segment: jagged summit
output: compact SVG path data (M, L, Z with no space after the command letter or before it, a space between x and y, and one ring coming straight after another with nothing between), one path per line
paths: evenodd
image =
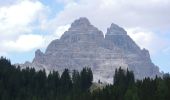
M105 36L105 40L108 41L112 42L113 43L118 47L123 50L124 50L125 53L135 53L139 54L141 51L140 47L133 41L129 35L127 35L127 32L121 27L113 23L112 23L110 27L110 28L107 29L107 32Z
M90 67L93 71L94 75L94 81L98 81L99 79L104 82L112 82L112 80L115 69L121 66L122 68L127 69L134 71L135 76L137 79L141 79L147 77L155 77L156 75L160 75L159 70L159 68L152 63L148 50L145 49L141 50L137 44L128 36L126 31L122 28L116 24L112 24L110 28L108 28L107 32L104 39L104 36L102 32L103 31L101 31L91 24L87 18L82 17L74 21L68 31L64 32L60 39L53 40L48 46L44 54L40 50L36 50L35 57L32 63L28 63L22 66L30 65L28 66L38 67L38 69L43 68L44 68L49 71L53 70L57 70L61 72L66 68L73 70L73 69L80 70L84 67L86 66Z
M37 49L35 52L35 56L38 56L43 55L43 54L40 49Z
M121 27L113 23L112 23L110 27L110 28L107 29L107 35L127 35L127 32Z
M79 32L79 34L86 34L90 33L86 31L100 31L98 29L91 24L87 18L83 17L80 18L76 20L72 23L70 29L69 27L69 31L72 31L76 33Z
M90 26L91 24L87 18L83 17L80 18L74 21L71 25L71 27L75 27L84 26Z
M33 62L36 62L37 59L40 59L44 56L43 51L42 53L40 49L39 49L35 51L35 59L34 57ZM44 62L42 61L37 61L40 62Z
M104 37L102 31L101 31L97 28L92 25L91 24L87 18L82 17L74 21L71 25L71 26L68 31L67 31L61 36L61 40L63 40L65 42L69 42L73 43L78 42L97 42L95 43L99 42L104 39Z

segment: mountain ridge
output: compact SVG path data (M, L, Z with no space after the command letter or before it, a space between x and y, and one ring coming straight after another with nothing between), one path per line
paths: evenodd
M114 79L112 79L115 69L121 66L122 68L127 69L127 68L133 71L136 77L136 79L141 79L147 77L155 77L157 74L159 77L159 68L153 64L150 58L150 55L148 50L144 49L140 49L140 47L134 42L123 28L117 25L112 23L110 27L109 29L108 27L106 34L104 35L102 31L101 31L90 23L90 22L87 18L81 17L73 22L68 30L69 31L64 32L60 39L53 40L48 46L44 54L38 49L35 53L35 57L32 62L33 63L27 63L20 65L23 66L23 67L27 65L35 67L39 69L45 68L45 69L49 71L54 70L59 70L60 72L67 68L71 70L76 69L76 70L80 70L85 66L89 67L93 70L94 74L94 81L96 81L100 80L106 82L110 82Z

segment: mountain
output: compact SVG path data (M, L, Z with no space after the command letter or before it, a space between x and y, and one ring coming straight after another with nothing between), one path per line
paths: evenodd
M25 62L27 63L20 65L23 66L29 66L37 68L35 69L40 69L44 68L48 71L55 70L59 70L57 71L61 72L66 68L70 69L71 70L75 69L80 70L84 67L89 67L93 70L94 76L94 81L96 81L100 80L104 82L111 82L113 77L114 72L116 68L120 67L134 71L134 72L136 79L141 79L146 77L150 77L152 78L156 76L156 75L160 76L159 69L159 68L153 64L150 58L150 55L148 50L144 49L140 49L140 47L130 38L125 30L119 26L115 24L111 24L110 28L107 29L107 32L105 36L104 36L103 32L98 29L90 23L88 19L83 17L76 20L72 23L70 28L62 35L60 39L53 40L48 46L45 52L46 53L44 53L39 50L38 49L35 53L35 57L31 63L29 62Z

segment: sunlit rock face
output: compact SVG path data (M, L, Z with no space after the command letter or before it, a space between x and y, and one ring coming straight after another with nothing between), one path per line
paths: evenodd
M76 20L72 23L70 28L62 35L60 39L53 40L48 46L44 54L39 50L38 49L35 53L35 58L34 58L32 63L26 63L27 65L32 66L39 69L44 68L49 71L53 70L57 70L61 72L66 68L73 70L73 69L80 70L84 67L89 67L93 70L94 76L94 81L96 81L100 80L104 82L112 82L113 78L113 75L116 68L120 67L134 71L136 79L141 79L145 77L155 77L155 76L160 74L159 72L159 68L155 66L152 62L150 58L149 51L145 49L141 50L139 46L128 36L126 31L122 28L115 24L111 24L110 28L108 28L105 37L101 31L91 24L87 18L81 18Z

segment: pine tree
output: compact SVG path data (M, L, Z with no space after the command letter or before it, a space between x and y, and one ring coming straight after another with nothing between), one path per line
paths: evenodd
M66 93L70 91L68 90L71 90L72 86L72 81L70 76L69 71L68 69L65 69L61 76L60 83L60 87L61 85L62 92Z
M81 72L81 89L84 91L88 90L92 84L93 78L92 70L89 68L83 68L83 70Z
M137 88L134 86L130 88L129 87L125 94L124 99L125 100L139 100Z
M81 84L80 83L81 80L79 79L81 79L80 74L78 71L74 70L73 69L72 77L73 87L75 91L79 91L80 89Z

